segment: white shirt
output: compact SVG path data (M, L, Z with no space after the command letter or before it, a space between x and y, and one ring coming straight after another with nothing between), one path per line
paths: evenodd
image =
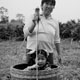
M54 50L53 51L54 43L60 43L59 29L59 25L57 21L54 20L51 16L46 19L44 16L40 16L40 19L39 24L36 25L33 32L31 34L28 29L31 25L32 23L33 25L33 20L32 22L33 18L32 17L28 20L23 29L24 35L28 36L27 37L27 49L30 49L35 50L37 46L39 49L43 49L49 52L53 52ZM37 31L37 35L36 37L36 33Z

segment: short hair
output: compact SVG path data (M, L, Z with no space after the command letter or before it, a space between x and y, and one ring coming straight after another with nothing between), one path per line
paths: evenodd
M48 55L46 51L42 49L39 49L37 52L38 55L41 54L46 58L48 58ZM36 56L36 51L32 54L31 55L35 60Z
M56 2L55 0L42 0L41 2L41 6L45 3L50 3L50 1L52 5L55 6Z
M41 54L46 58L48 57L47 52L46 51L42 49L43 50L38 50L38 55Z

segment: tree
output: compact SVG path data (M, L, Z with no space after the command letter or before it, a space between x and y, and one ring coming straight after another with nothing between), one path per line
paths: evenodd
M17 20L24 22L24 18L25 18L23 14L17 14L16 16Z
M4 8L5 7L0 7L0 17L2 22L8 22L8 9Z

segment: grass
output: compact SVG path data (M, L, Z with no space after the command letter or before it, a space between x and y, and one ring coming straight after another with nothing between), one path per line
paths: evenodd
M75 80L80 79L80 44L77 42L73 42L71 46L70 44L70 40L62 40L61 43L61 52L63 67L62 66L60 73L61 73L60 77L62 78L63 76L65 80L66 77L70 79L71 75L74 79ZM12 41L4 41L0 42L0 75L1 79L4 79L5 75L10 72L9 71L10 66L20 63L22 63L26 60L23 60L23 56L25 56L26 50L25 52L26 46L26 42ZM57 59L55 57L55 63ZM53 51L56 53L56 50ZM73 80L72 78L71 80Z

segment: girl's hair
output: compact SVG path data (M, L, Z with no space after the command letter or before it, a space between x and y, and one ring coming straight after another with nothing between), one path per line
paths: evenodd
M39 55L40 54L44 55L44 56L48 62L48 56L46 51L42 49L40 50L38 50L37 54ZM33 58L34 61L36 57L36 51L32 54L31 53L31 57Z
M41 7L44 3L48 3L46 4L51 3L51 5L55 6L56 2L55 0L42 0L41 3Z
M44 55L45 58L49 57L48 56L46 51L44 50L38 50L38 54L40 54Z

